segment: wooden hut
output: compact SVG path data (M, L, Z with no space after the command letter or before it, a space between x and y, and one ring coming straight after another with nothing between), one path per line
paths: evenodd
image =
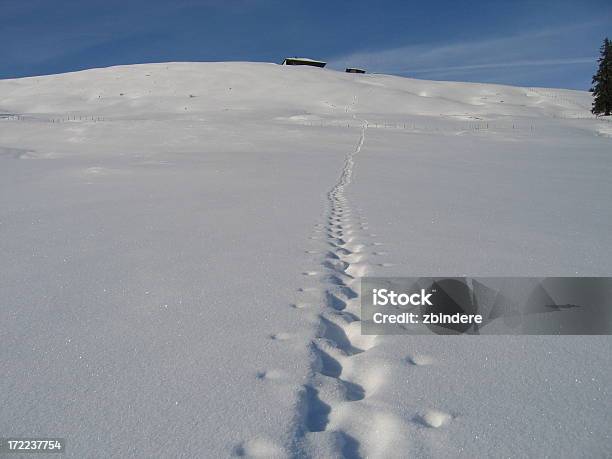
M366 70L358 68L346 68L345 72L348 73L352 73L365 74L366 72Z
M311 59L307 58L302 58L294 57L292 58L285 58L282 65L300 65L313 66L322 68L326 66L326 62Z

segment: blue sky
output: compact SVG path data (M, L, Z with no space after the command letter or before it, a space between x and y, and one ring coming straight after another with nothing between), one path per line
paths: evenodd
M388 73L427 79L491 82L521 85L588 89L601 42L606 35L612 37L612 1L586 0L479 1L335 0L173 0L0 0L0 79L63 72L96 67L144 62L241 60L278 62L285 56L300 55L327 60L331 68L342 68L347 65L364 67L373 72Z

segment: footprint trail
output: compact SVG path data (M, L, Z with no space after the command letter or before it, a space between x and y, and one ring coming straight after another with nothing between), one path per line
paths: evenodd
M310 344L313 366L312 374L303 389L301 407L303 421L296 440L296 456L336 457L349 458L374 457L382 454L380 443L369 438L363 438L363 431L377 427L370 421L381 418L380 413L370 413L371 409L367 404L367 398L375 392L381 382L376 368L358 372L359 364L354 360L375 346L377 336L361 336L360 315L360 278L369 272L368 256L381 243L371 242L367 221L351 205L345 193L352 182L356 156L361 152L365 141L368 127L367 121L363 121L360 136L355 148L347 154L338 179L326 196L326 214L323 223L314 228L326 250L307 252L320 257L320 270L304 272L318 275L322 305L318 318L318 332ZM355 424L355 418L361 423L369 423L369 429Z

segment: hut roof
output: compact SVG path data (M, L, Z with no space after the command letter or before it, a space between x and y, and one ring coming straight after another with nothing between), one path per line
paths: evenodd
M326 65L326 62L303 57L288 57L284 59L283 64L285 64L289 61L298 62L302 62L307 65L309 64L322 67Z

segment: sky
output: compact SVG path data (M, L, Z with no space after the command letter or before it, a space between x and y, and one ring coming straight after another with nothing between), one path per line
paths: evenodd
M0 0L0 78L13 78L135 63L178 61L253 61L280 62L286 56L302 56L325 60L333 70L353 66L365 68L369 71L426 79L497 83L527 86L557 87L587 90L590 85L601 43L606 35L612 38L612 1L588 0L477 1L439 0L420 1L398 0L120 0Z

